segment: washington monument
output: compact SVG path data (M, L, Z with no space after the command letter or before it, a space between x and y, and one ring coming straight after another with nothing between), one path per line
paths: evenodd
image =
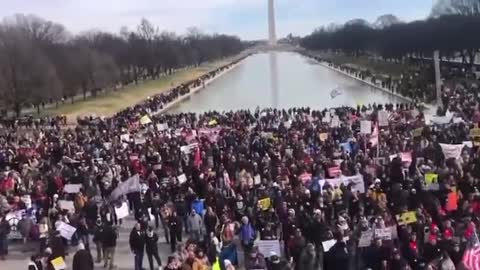
M275 22L274 2L274 1L275 0L268 0L268 14L269 34L269 44L272 45L276 45L277 43L276 31Z

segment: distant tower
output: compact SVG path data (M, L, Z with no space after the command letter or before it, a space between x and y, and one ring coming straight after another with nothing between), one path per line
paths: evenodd
M274 0L268 0L268 13L269 33L269 44L272 45L276 45L277 43L276 33L275 20L274 4Z

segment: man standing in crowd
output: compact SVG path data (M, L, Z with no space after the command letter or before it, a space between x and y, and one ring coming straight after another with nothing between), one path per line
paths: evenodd
M202 235L204 228L203 230L204 225L203 220L199 214L197 213L195 209L192 209L190 214L187 219L188 227L190 234L192 240L198 241L202 240Z
M140 223L136 223L130 234L129 240L130 248L132 252L134 255L134 260L135 270L143 270L143 259L146 240L145 231L144 232L141 228L141 224Z
M149 263L150 269L150 270L154 270L153 258L154 259L155 259L158 265L158 269L161 270L162 263L159 255L158 248L158 240L159 238L157 233L153 231L153 230L152 226L147 229L146 236L146 251Z
M8 235L10 232L10 225L6 219L6 216L1 213L0 214L0 260L5 260L7 255L8 255Z
M182 231L183 229L181 217L177 216L177 211L173 211L171 216L169 217L168 218L168 228L170 236L170 245L172 254L176 249L176 247L177 241L182 243Z

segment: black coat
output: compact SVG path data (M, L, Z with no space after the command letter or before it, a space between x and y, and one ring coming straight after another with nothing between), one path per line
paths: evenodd
M130 247L133 252L143 252L145 247L146 242L145 237L145 232L143 231L138 231L135 229L133 229L130 234L129 241Z
M146 252L151 254L158 253L158 248L157 243L159 238L157 234L158 233L153 233L152 237L148 237L148 234L145 239L146 239Z
M117 237L117 233L115 229L111 226L106 226L103 231L102 240L103 247L115 247L116 245Z
M73 258L72 266L72 270L93 270L94 268L94 264L92 256L87 250L80 250L75 253L75 254Z

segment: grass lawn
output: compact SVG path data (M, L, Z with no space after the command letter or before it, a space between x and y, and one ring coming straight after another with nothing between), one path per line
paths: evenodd
M115 91L110 91L97 95L97 97L89 97L85 100L79 98L73 105L69 100L57 108L52 107L42 112L43 114L52 115L66 115L69 122L75 122L77 117L87 115L110 116L126 107L136 104L146 99L150 96L167 91L172 87L196 78L232 61L233 58L226 59L204 64L198 67L181 70L171 75L164 76L159 79L141 82L137 85L129 85L122 89Z

